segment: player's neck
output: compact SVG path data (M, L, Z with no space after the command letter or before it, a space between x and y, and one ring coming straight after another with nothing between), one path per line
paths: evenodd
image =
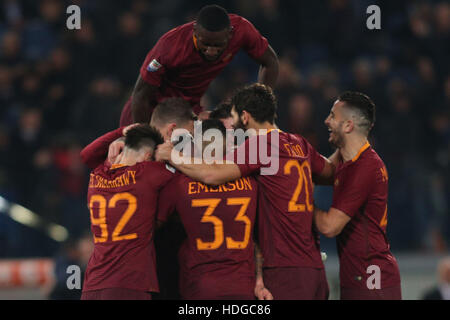
M344 161L345 162L349 161L355 158L358 154L362 148L368 141L367 142L367 137L356 135L352 136L347 137L344 145L340 150L341 155Z
M251 129L260 130L265 130L270 131L268 130L278 129L278 127L274 124L272 124L268 122L261 123L253 122L251 126Z

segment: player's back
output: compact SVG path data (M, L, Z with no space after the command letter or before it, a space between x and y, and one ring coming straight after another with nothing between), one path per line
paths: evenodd
M86 271L83 291L87 291L111 288L124 288L142 291L159 291L155 267L155 257L153 245L153 234L158 192L173 176L162 163L150 162L145 161L132 166L116 166L110 167L103 165L99 166L91 173L88 191L88 204L91 220L91 230L94 237L95 246Z
M313 220L313 194L312 173L321 173L325 161L303 137L277 130L273 130L268 133L266 138L268 149L272 163L264 165L258 160L258 164L253 165L247 155L246 164L238 164L243 175L257 173L256 178L258 182L259 194L259 239L264 258L264 267L300 267L323 268L323 265L312 226ZM263 136L257 136L247 140L245 144L237 149L238 154L244 147L246 154L251 153L251 144L263 138ZM261 176L262 168L272 166L276 157L278 161L278 170ZM264 142L258 141L259 148L265 146ZM259 157L262 151L258 149Z
M184 299L252 299L255 282L255 275L253 229L256 217L257 197L257 184L253 178L246 177L214 187L203 184L181 174L170 183L170 191L163 190L161 195L165 198L171 194L177 194L177 198L173 200L172 206L179 214L186 231L187 237L179 252L180 266L180 286L181 294ZM161 210L158 209L158 215L169 211L167 202L161 198Z

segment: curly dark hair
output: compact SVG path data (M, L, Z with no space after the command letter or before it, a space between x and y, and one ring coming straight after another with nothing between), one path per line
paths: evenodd
M231 117L231 111L232 107L231 103L227 102L222 102L210 113L209 118L210 119L225 119Z
M250 114L258 123L268 122L273 124L276 117L277 103L276 97L270 87L260 83L256 83L251 85L243 87L236 92L231 99L231 103L240 117L244 110Z

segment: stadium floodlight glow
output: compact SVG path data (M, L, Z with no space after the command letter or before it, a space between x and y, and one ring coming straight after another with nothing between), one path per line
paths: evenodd
M7 212L9 207L9 202L4 198L0 196L0 212Z
M26 226L37 230L44 233L53 240L57 242L62 242L66 241L69 237L69 233L67 229L62 226L48 221L34 212L18 204L12 203L0 196L0 213L3 213L13 220L21 224Z
M40 219L38 215L22 206L17 204L13 204L10 208L10 217L15 221L27 226L34 228L38 227L40 222Z
M69 236L67 229L62 226L52 223L51 223L48 228L47 231L48 231L48 235L54 240L58 242L64 242Z

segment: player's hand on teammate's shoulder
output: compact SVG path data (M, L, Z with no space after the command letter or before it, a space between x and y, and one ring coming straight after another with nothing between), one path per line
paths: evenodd
M134 123L123 128L122 133L123 137L117 139L109 145L107 160L108 160L109 164L115 164L119 163L121 158L120 155L124 147L125 143L125 138L124 138L129 130L138 125L140 124L138 123Z
M156 161L170 161L171 157L171 153L173 148L173 145L170 141L166 141L166 142L157 146L157 151L156 149L155 157Z
M272 300L274 299L271 293L265 286L261 284L257 284L255 287L255 291L254 293L257 299L260 300Z
M117 159L118 161L119 156L123 149L125 144L125 140L124 137L120 137L122 138L117 139L109 145L108 154L107 159L110 164L118 164Z

